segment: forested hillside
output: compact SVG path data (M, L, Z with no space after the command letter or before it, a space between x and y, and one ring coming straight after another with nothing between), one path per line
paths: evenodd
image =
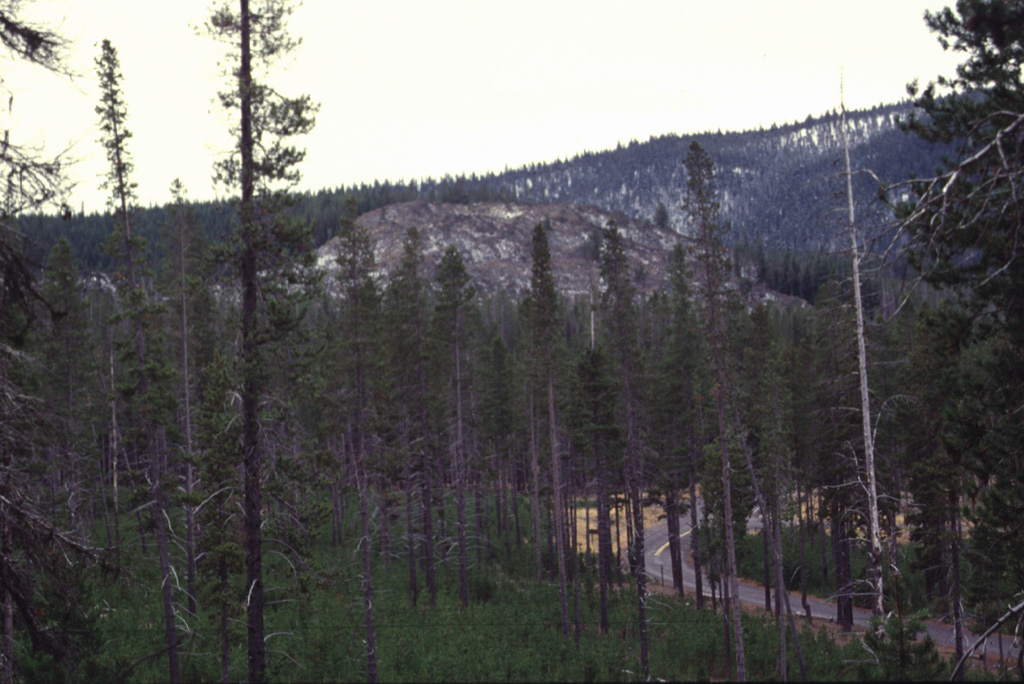
M166 207L141 211L136 205L128 111L116 47L103 40L96 63L102 98L96 112L109 167L110 216L43 218L61 194L61 164L15 148L3 160L9 193L0 236L0 681L398 681L882 680L1024 676L1024 422L1024 267L1018 257L1024 182L1024 9L1008 18L1003 3L966 3L927 20L970 58L955 81L918 92L906 134L895 129L896 107L833 116L768 131L672 138L491 178L299 195L300 139L316 125L316 103L269 86L269 68L292 47L286 2L216 7L202 31L227 49L220 97L238 147L216 163L217 183L231 204L190 203L178 182ZM0 2L0 35L16 57L60 76L59 35L25 22ZM898 256L881 265L868 238L883 220L899 231ZM854 173L862 165L894 183L880 206L874 182ZM932 174L937 149L963 148Z
M545 163L485 176L458 176L401 183L387 181L298 194L292 214L311 224L313 245L318 247L332 237L348 196L356 198L358 214L414 199L426 199L436 203L516 202L522 204L571 203L590 206L686 234L680 202L686 178L683 166L687 146L696 139L716 161L723 201L722 217L734 226L728 242L761 243L768 251L809 253L840 247L842 178L836 165L841 155L838 113L832 113L765 130L663 136L602 152L585 152L570 160ZM881 182L888 183L932 175L952 145L927 141L902 131L898 123L908 117L911 107L905 103L849 113L851 152L858 168L870 170ZM112 262L101 248L113 226L110 214L74 214L65 220L42 216L25 217L21 225L34 244L29 253L40 257L61 236L68 237L85 270L108 270ZM229 234L233 211L228 204L197 202L192 208L210 239L220 239ZM140 210L137 220L138 230L155 250L161 225L168 223L165 206ZM879 186L865 173L857 176L858 197L873 198ZM876 206L873 222L892 221L892 212Z

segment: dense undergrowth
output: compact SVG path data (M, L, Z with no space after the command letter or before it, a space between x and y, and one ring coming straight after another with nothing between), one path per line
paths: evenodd
M458 596L458 574L454 556L439 552L437 605L430 607L420 571L418 605L412 606L404 539L395 534L386 564L376 539L374 611L379 681L640 681L635 586L627 580L609 594L610 632L600 635L597 577L582 554L578 597L569 596L570 621L579 607L579 640L561 634L556 584L537 584L534 547L526 539L507 556L502 542L489 546L481 539L480 562L470 570L470 606L462 609ZM266 554L268 674L270 681L349 681L365 679L365 631L360 552L351 536L343 547L332 546L329 528L311 536L306 566L294 569L281 555ZM82 629L89 632L91 646L80 673L58 673L41 663L24 663L27 680L98 679L150 682L167 679L156 565L132 544L118 583L97 574L84 577L80 588L94 609L82 619ZM664 680L704 680L729 678L724 617L708 609L698 611L689 599L653 594L648 599L651 675ZM884 678L885 671L872 663L885 658L869 654L856 639L840 647L826 631L802 625L801 642L809 680ZM182 673L190 681L220 681L220 646L217 639L217 610L201 599L194 617L179 605ZM779 679L777 625L769 618L752 613L743 617L748 678ZM244 587L238 577L232 587L231 681L245 678ZM787 674L792 682L801 679L794 647L789 640ZM934 661L934 675L947 664ZM211 594L200 586L199 599ZM469 556L476 563L476 547Z

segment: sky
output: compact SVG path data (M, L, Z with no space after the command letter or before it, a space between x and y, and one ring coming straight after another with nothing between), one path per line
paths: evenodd
M904 100L908 81L928 82L953 73L959 57L943 51L922 16L949 3L938 0L616 0L361 0L307 0L292 14L290 30L303 44L271 74L270 83L286 96L308 94L321 105L315 130L299 141L307 150L300 189L334 188L355 183L489 172L561 159L659 135L739 130L803 120L839 107L841 76L848 109ZM14 97L0 124L20 143L35 143L54 153L65 149L78 161L68 169L75 186L67 202L74 210L103 211L107 193L98 187L107 168L95 111L99 91L94 62L104 37L119 51L140 205L169 202L171 181L180 177L191 199L207 200L229 194L212 182L212 163L231 148L230 120L213 98L222 86L223 47L196 33L210 13L210 0L33 0L25 14L51 23L73 42L69 65L79 75L69 80L17 65L0 55L0 82Z

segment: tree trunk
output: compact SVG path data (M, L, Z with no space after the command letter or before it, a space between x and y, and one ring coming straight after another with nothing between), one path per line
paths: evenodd
M262 557L262 533L261 458L259 440L259 402L260 388L256 320L258 291L257 238L256 232L254 140L252 123L253 97L251 60L249 0L240 0L240 67L238 71L240 104L240 124L241 246L240 272L242 295L241 337L243 372L242 401L242 426L244 489L243 505L246 578L246 615L249 682L263 681L266 664L266 649L264 639L264 597Z
M380 486L380 522L381 554L383 566L385 570L388 568L391 553L390 548L390 507L387 488Z
M729 593L735 597L739 597L738 579L736 565L735 544L733 526L733 514L731 492L731 469L728 451L728 436L725 423L725 399L723 395L725 386L724 363L719 357L716 362L718 387L717 396L719 420L719 437L721 457L723 496L723 510L726 558L725 577L729 585ZM731 607L737 670L737 680L746 681L746 672L740 604L739 599L732 601ZM721 356L721 351L716 349L716 358Z
M150 421L147 426L147 441L149 445L151 462L150 471L153 483L151 493L154 504L155 534L157 539L159 563L162 585L163 608L165 625L165 641L168 647L169 680L173 683L181 680L178 656L176 626L173 598L173 588L170 565L168 536L164 516L165 506L161 483L162 471L153 433L153 426Z
M579 606L580 584L580 572L578 566L578 529L577 518L574 505L571 517L572 521L571 532L571 569L574 585L574 637L576 646L578 647L580 635L580 611ZM569 484L570 488L569 499L575 502L576 498L575 483L570 471Z
M546 524L545 529L546 534L545 538L548 549L548 565L551 583L556 581L556 569L554 545L554 538L552 520L552 512L550 507L545 506L545 520Z
M220 600L219 623L220 651L221 678L222 684L230 684L230 638L228 613L229 597L228 571L226 559L222 556L218 562L218 575L220 583Z
M585 459L583 462L583 477L584 483L583 490L583 494L585 502L585 544L584 567L589 569L592 550L591 545L591 499L590 482L587 481L586 464Z
M807 572L805 548L805 540L804 511L800 496L802 491L798 484L797 489L798 500L797 505L800 543L800 565L801 587L801 604L805 612L807 619L811 620L811 612L807 597Z
M178 285L181 296L180 321L181 333L182 373L186 459L185 492L189 498L193 492L194 480L192 446L191 394L187 298L186 266L185 259L185 223L179 216L178 227L179 249L178 258L179 276ZM195 595L196 591L195 580L196 567L194 507L190 501L185 507L186 517L186 545L188 610L191 615L195 616L196 606Z
M423 540L423 553L427 587L429 598L429 607L434 608L436 601L436 594L434 537L432 519L432 497L430 471L429 448L424 448L422 454L422 475L423 479L421 493Z
M364 612L366 641L367 681L371 684L377 681L377 663L375 645L373 606L372 563L372 541L370 536L368 502L368 479L365 468L364 457L361 445L357 449L358 467L360 472L359 491L361 521L362 525Z
M613 497L612 501L615 509L615 530L616 534L615 543L615 562L617 577L617 583L621 589L623 583L621 549L620 505L622 500L618 497Z
M689 467L690 523L691 521L690 535L689 535L695 575L696 606L699 610L705 607L703 592L702 573L698 520L698 505L696 493L696 483L694 446L691 433L691 458Z
M780 633L780 670L782 681L787 681L787 647L785 635L785 622L782 616L782 606L784 598L788 614L789 599L783 572L781 517L780 477L778 458L776 453L776 488L774 524L775 538L775 575L776 597L776 616L778 620ZM794 629L794 639L798 638Z
M648 641L646 615L646 582L644 532L643 507L642 502L639 466L634 463L634 471L631 476L633 493L634 535L635 542L637 595L638 601L638 627L640 643L640 650L641 670L645 678L650 678L648 655ZM634 461L639 457L634 456Z
M829 579L826 544L826 531L825 533L826 521L824 499L823 493L819 489L819 524L818 529L821 552L823 584L827 586ZM833 545L834 546L835 529L832 529Z
M463 462L463 455L460 448L456 446L453 450L452 457L455 470L454 474L456 490L456 515L458 554L459 597L463 607L468 606L468 586L467 545L465 507L465 470Z
M340 490L339 474L335 474L334 480L331 483L330 492L333 510L332 523L332 541L336 548L340 549L344 547L343 531L344 523L343 505ZM333 452L338 453L335 445Z
M783 574L782 554L777 552L775 561L776 579L776 611L779 627L780 651L780 671L782 681L787 681L787 647L785 635L785 622L782 616L782 601L779 599L784 597L788 612L789 601ZM776 523L776 546L781 550L781 527L777 518ZM798 638L794 628L794 639Z
M769 548L768 537L770 533L770 522L762 516L762 526L761 530L764 577L763 584L765 592L765 613L772 613L771 600L771 594L773 565L769 558Z
M403 476L405 487L406 500L405 504L407 547L409 574L409 585L412 605L415 609L417 604L418 590L416 571L415 533L414 516L414 503L412 473L410 462L411 458L408 441L408 419L406 411L402 432L404 445Z
M563 515L563 497L561 477L561 458L559 453L555 420L555 410L553 384L553 373L549 362L547 376L547 391L549 432L553 494L553 506L555 518L555 551L557 558L560 610L563 635L568 636L568 621L565 551L565 521Z
M846 170L846 184L848 203L848 215L852 254L852 280L856 315L859 379L863 436L865 451L865 467L867 478L870 548L869 556L872 593L872 613L877 616L884 615L882 584L882 553L880 535L873 439L871 421L867 367L863 308L859 272L860 257L857 242L852 185L852 176L847 129L845 104L842 104L842 115L844 155Z
M531 469L533 480L532 506L537 577L538 583L543 583L543 564L542 555L543 543L541 534L540 487L539 481L540 467L538 461L538 449L536 435L536 418L532 391L530 391L529 411L530 441Z
M118 457L118 428L116 406L116 400L117 394L115 382L113 345L112 341L109 352L110 372L110 384L111 398L110 402L111 416L110 443L112 487L113 494L115 566L120 567L120 553L121 549L119 519Z
M468 606L467 545L465 507L465 487L467 474L465 437L463 433L461 360L459 334L460 336L459 314L456 310L455 315L454 344L456 411L456 441L452 453L455 470L457 505L457 528L459 552L459 594L463 607Z
M523 539L521 529L519 503L520 481L520 476L519 459L516 459L514 463L510 461L510 466L513 466L510 496L510 506L512 510L515 526L516 549L521 548ZM522 486L525 488L525 481ZM523 480L526 480L524 475Z
M496 452L492 455L492 463L496 476L492 480L493 500L495 508L494 512L496 531L498 539L499 544L507 528L506 524L507 520L503 520L502 516L504 508L502 495L503 477L503 470ZM497 552L494 547L496 544L491 547L491 558L492 564L495 559ZM507 540L507 536L503 537Z
M476 544L477 552L477 567L483 567L482 553L485 547L487 548L489 560L493 558L493 551L491 547L489 518L486 513L487 508L483 506L481 489L480 485L481 475L478 468L474 467L472 476L473 488L474 510L476 519L475 528L477 540Z
M607 474L604 460L595 453L597 458L598 478L597 512L598 520L598 564L600 607L600 634L607 634L609 629L607 594L612 580L611 575L612 551L611 528L608 495Z
M952 535L950 544L952 584L951 591L951 599L953 614L955 655L955 662L959 663L963 656L963 619L961 605L960 565L961 516L959 509L959 490L950 493L949 499L951 519ZM964 677L963 667L961 666L954 671L953 676L957 681L963 681Z
M723 576L721 586L724 623L724 643L727 666L727 680L732 680L734 677L734 668L731 651L731 646L733 642L734 633L731 627L733 616L731 609L732 603L729 584L726 577Z
M627 568L630 575L635 574L634 545L631 486L629 481L631 464L627 462L623 482L623 490L624 488L623 501L626 533L627 549L626 559L627 561Z
M2 516L2 558L0 558L0 581L3 587L3 612L2 655L2 684L13 684L16 664L14 649L13 618L13 600L10 589L11 582L8 564L13 555L13 546L10 523L8 518L9 512L5 509L0 509L0 516ZM5 488L8 492L11 488L10 475L6 479ZM6 455L5 460L10 458Z
M669 548L673 587L681 596L683 593L683 582L679 551L680 541L678 502L676 487L674 483L665 496L665 509L669 539Z
M801 673L802 680L807 681L805 668L799 636L791 610L788 591L786 592L782 570L781 526L776 515L776 534L772 536L772 549L775 559L778 585L777 590L783 599L789 624L793 638ZM748 450L746 459L757 506L763 518L767 517L767 508L758 483L751 456ZM784 682L787 676L786 667L786 651L785 628L780 614L779 626L780 630L780 649L781 675ZM779 501L777 492L775 500Z
M517 496L514 481L510 482L509 461L507 457L505 462L499 466L504 477L504 481L502 487L501 514L506 554L507 559L510 563L512 555L510 536L510 523L508 515L509 507L516 508ZM518 535L518 518L517 521L517 537Z
M835 563L837 618L836 621L843 631L848 632L852 630L852 598L850 594L852 575L849 565L849 543L846 523L842 521L841 512L838 505L834 500L832 507L833 530L832 535Z

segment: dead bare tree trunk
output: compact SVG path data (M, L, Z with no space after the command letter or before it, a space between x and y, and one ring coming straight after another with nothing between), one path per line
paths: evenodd
M884 615L882 585L882 554L879 523L873 437L872 431L867 370L864 319L859 270L861 259L857 242L852 183L852 174L849 149L845 104L842 103L842 120L849 230L851 241L852 280L856 315L856 327L862 422L865 453L870 534L870 581L872 589L872 612L879 616Z

